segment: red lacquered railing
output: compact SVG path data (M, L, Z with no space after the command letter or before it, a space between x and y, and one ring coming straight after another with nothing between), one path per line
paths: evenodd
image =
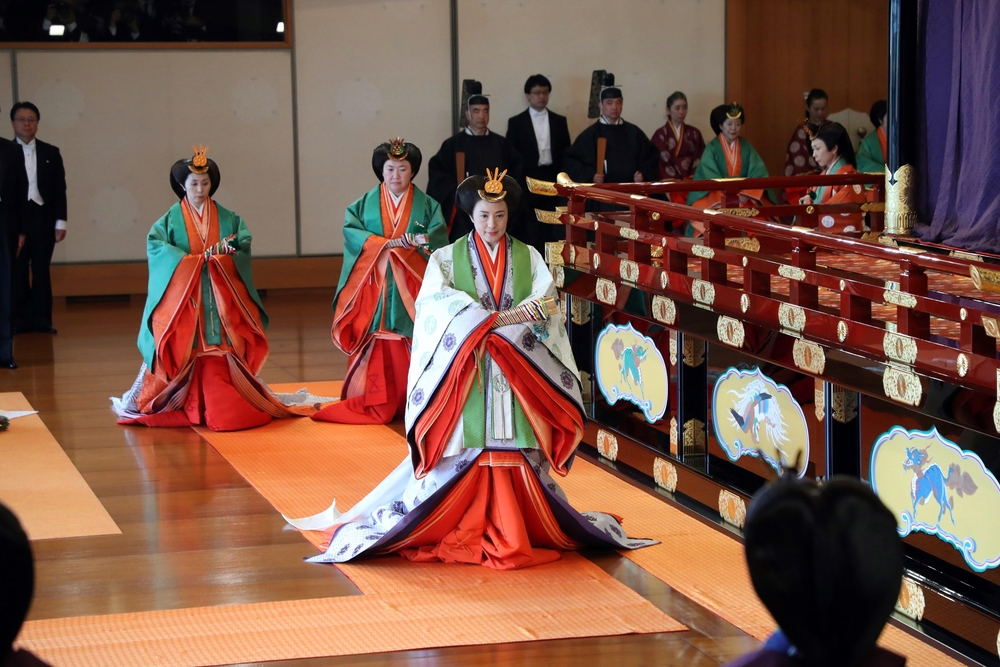
M764 178L737 178L695 181L691 180L678 180L643 183L623 183L610 185L574 184L566 178L561 184L579 186L590 185L599 190L611 190L620 194L646 196L709 191L721 192L723 196L722 210L746 217L763 218L787 218L796 217L796 224L816 229L820 215L827 214L849 213L860 211L869 214L872 230L878 232L882 230L884 203L884 174L857 173L846 175L825 176L819 175L807 176ZM760 204L740 203L740 193L749 190L783 190L787 188L803 189L832 185L856 185L868 188L868 201L862 204L819 204L801 205L797 203L783 204L764 202ZM604 201L596 196L589 196L591 201ZM544 187L539 181L533 181L537 187Z
M719 315L719 339L726 343L743 347L743 336L723 335L723 329L745 322L784 331L823 353L822 346L850 351L887 364L886 394L895 399L921 400L911 383L921 384L912 370L981 391L996 392L998 383L997 340L1000 336L1000 307L978 288L1000 291L1000 273L983 262L865 240L665 202L648 196L682 184L579 185L564 181L556 184L532 184L533 191L568 197L567 211L554 214L566 226L567 240L549 256L558 280L564 266L597 277L596 300L618 308L616 284L639 287L653 295L653 317L667 325L678 324L674 301L706 307ZM841 257L892 268L890 281L817 263L818 254L826 260ZM846 177L805 177L782 179L743 179L739 189L765 188L822 179L853 179L866 184L871 175ZM704 222L705 235L700 240L670 233L664 223L671 218ZM585 212L588 201L627 207L627 212L610 214ZM895 324L874 317L873 308L884 310L886 305L895 307ZM931 318L943 320L953 335L931 335ZM821 305L820 289L835 297L834 306ZM961 286L956 290L930 289L931 282ZM686 182L689 190L704 189L704 183ZM787 295L775 290L787 282ZM588 245L588 232L594 233L594 242ZM889 381L899 385L891 392Z

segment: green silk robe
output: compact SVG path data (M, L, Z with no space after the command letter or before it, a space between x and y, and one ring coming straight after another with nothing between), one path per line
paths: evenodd
M339 299L361 253L366 240L372 235L383 236L383 226L381 211L381 184L346 208L344 233L345 243L343 267L332 307L336 313ZM413 185L411 213L405 233L428 235L431 251L448 245L447 226L439 203ZM379 305L370 323L369 332L375 332L383 322L386 329L405 337L412 338L413 323L400 296L392 271L387 271L385 299ZM383 319L383 303L387 311Z
M183 258L191 253L189 241L180 202L176 202L152 227L147 238L147 250L149 274L147 298L138 339L138 346L149 369L155 369L156 343L153 332L152 315L173 280L175 271ZM261 321L266 328L268 319L252 278L250 249L252 237L240 216L216 204L220 238L235 234L239 249L232 257L240 277L259 312ZM198 320L203 324L206 344L220 344L223 329L211 284L207 261L201 268L202 311Z
M856 157L858 171L864 173L884 173L885 167L885 156L883 156L880 141L876 130L869 133L862 141L859 147Z
M726 156L718 137L714 137L707 145L692 180L706 180L730 177L727 166ZM759 154L746 138L740 137L741 169L738 176L748 178L764 178L769 176L767 168ZM706 195L708 191L689 192L688 205L692 204Z

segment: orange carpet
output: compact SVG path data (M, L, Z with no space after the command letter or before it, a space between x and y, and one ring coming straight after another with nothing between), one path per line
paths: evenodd
M551 639L683 631L687 628L583 557L572 552L556 563L514 572L496 572L483 567L443 564L416 564L393 555L339 566L366 595L344 597L33 621L26 623L17 642L59 667L129 664L157 667L212 665ZM218 433L197 429L278 510L289 515L308 515L326 508L335 494L341 507L351 507L397 466L407 451L404 440L390 429L379 426L332 425L305 419L283 419L248 432ZM309 390L335 396L340 383L312 383ZM323 535L311 535L315 544Z
M121 534L120 530L62 448L49 432L38 415L29 415L11 420L9 430L0 433L0 498L17 515L29 537L33 540L115 534ZM34 410L21 392L0 393L0 409L15 411Z
M558 480L576 509L606 511L624 517L628 534L661 540L661 545L624 553L627 557L676 590L759 640L771 634L775 624L752 589L740 542L705 525L655 497L578 458L569 476ZM282 420L248 434L223 434L198 430L245 478L281 512L290 516L307 516L326 509L335 495L342 511L351 507L399 464L408 451L404 439L387 427L318 424L309 420ZM909 667L961 664L892 625L886 627L881 644L908 657ZM363 591L368 591L365 575L369 566L348 564L341 567ZM308 383L309 390L316 395L336 395L341 383ZM295 391L301 384L275 385L276 391ZM323 537L318 534L306 536L316 545Z
M363 565L365 585L382 589L381 593L368 595L34 621L26 623L17 642L58 667L94 667L110 665L141 665L145 667L194 667L466 645L491 644L550 639L677 631L685 628L581 556L569 553L564 559L543 567L500 573L481 567L410 563L396 556L371 560Z

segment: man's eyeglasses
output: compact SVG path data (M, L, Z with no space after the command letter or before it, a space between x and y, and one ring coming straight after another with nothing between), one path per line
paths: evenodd
M26 124L37 124L38 119L31 117L15 117L14 122Z

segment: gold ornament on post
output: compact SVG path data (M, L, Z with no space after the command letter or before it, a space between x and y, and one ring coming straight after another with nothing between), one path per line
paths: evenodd
M888 235L911 236L916 219L916 213L913 205L915 180L914 169L911 164L903 165L893 174L889 171L889 166L885 168L885 181L886 197L884 219L884 233Z

